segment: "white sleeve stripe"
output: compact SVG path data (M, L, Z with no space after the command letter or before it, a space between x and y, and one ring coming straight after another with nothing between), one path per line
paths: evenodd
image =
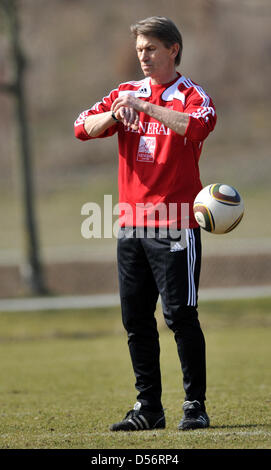
M197 112L194 112L190 113L191 116L197 118L201 118L199 117L206 118L210 113L213 117L215 114L214 108L210 107L207 107L203 109L198 107Z
M99 101L93 105L90 109L93 110L98 111L99 109L99 105L103 103L104 104L106 104L105 100L110 97L113 92L118 91L118 89L113 89L110 93L103 98L102 101Z
M189 84L190 82L191 86L195 86L194 87L202 98L203 98L203 101L202 106L208 106L210 104L210 100L209 98L201 87L197 85L193 84L191 80L189 80Z
M84 123L88 115L89 109L86 110L82 112L81 113L78 117L74 123L75 127L76 127Z
M210 104L210 99L208 96L200 86L194 84L191 80L186 78L183 82L187 89L192 87L195 89L202 99L202 103L200 107L189 115L197 119L202 118L207 122L209 118L208 119L208 115L210 115L215 116L215 112L214 108L209 106Z
M193 84L193 82L189 79L187 79L183 82L187 89L188 88L193 87L198 93L203 100L202 105L204 107L209 105L210 104L210 100L209 98L201 87L197 85Z
M91 110L99 111L98 110L99 105L103 102L101 101L100 101L96 103L91 107Z
M103 98L102 102L105 104L105 99L110 97L110 95L114 92L119 90L117 89L113 89L110 93Z
M74 123L75 127L76 127L84 123L88 115L89 111L94 111L99 112L99 106L102 104L106 105L106 99L109 99L112 94L112 93L120 91L119 90L119 88L114 88L116 89L111 90L109 94L105 96L102 100L95 103L91 108L84 111L80 114ZM120 86L122 85L126 85L130 84L132 86L137 88L141 86L141 85L145 83L146 79L142 79L144 80L136 81L132 81L121 83ZM127 93L131 92L131 90L126 90ZM138 90L134 90L135 92Z
M105 100L110 97L110 95L114 92L118 90L119 89L113 89L108 95L104 97L102 101L99 101L96 103L90 108L82 112L81 113L77 119L74 124L75 126L76 127L84 123L86 119L90 110L98 112L99 110L99 106L102 104L106 104Z

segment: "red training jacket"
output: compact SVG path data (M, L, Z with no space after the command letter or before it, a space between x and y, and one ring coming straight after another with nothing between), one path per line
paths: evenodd
M97 138L109 137L118 132L119 152L119 190L120 226L161 226L183 228L188 227L193 228L198 226L193 213L193 202L197 194L202 188L199 171L199 161L203 142L214 127L217 119L214 105L211 99L200 86L179 74L175 80L169 83L161 85L152 85L149 77L140 81L132 81L121 84L88 110L82 112L74 123L75 136L83 141L92 139L87 133L84 127L85 120L89 115L110 111L112 104L117 97L129 93L145 101L189 114L189 121L184 137L166 127L162 123L143 113L139 113L139 127L137 131L127 128L121 123L115 123ZM185 203L190 206L180 206Z

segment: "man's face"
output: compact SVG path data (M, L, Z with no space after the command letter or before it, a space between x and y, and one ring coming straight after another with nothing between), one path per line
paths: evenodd
M173 44L170 48L166 48L164 44L158 39L154 37L150 36L138 35L136 42L136 49L139 61L143 72L146 77L149 76L153 78L159 78L164 76L168 72L175 68L175 58L178 52L178 44Z

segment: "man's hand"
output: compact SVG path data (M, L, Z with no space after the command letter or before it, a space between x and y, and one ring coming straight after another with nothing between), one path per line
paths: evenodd
M138 128L139 116L137 112L132 108L124 107L119 107L116 112L114 111L115 114L117 118L118 119L123 122L123 124L129 128L131 127L132 129L137 130Z
M139 116L137 110L136 111L137 99L129 94L127 94L117 98L112 105L111 109L119 120L123 122L123 124L129 128L131 127L132 129L137 130L138 128Z
M164 124L164 125L180 135L184 136L189 122L189 114L164 107L147 102L135 97L131 94L127 93L119 97L113 102L111 110L114 111L115 115L125 124L138 129L138 113L143 112L156 120Z

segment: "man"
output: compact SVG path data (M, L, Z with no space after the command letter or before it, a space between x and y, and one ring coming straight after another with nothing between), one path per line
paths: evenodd
M137 402L123 420L110 426L112 431L129 431L165 428L165 418L161 398L162 391L159 359L160 349L156 322L154 314L159 293L161 296L165 321L174 334L182 370L185 399L183 406L184 414L178 426L180 430L209 427L209 420L205 407L206 377L205 342L198 318L197 299L201 258L200 230L193 216L193 200L202 187L200 180L198 164L203 142L215 126L216 116L213 102L201 87L179 73L176 69L180 62L182 50L182 36L172 21L163 17L151 17L137 23L130 28L136 40L136 50L145 79L123 83L90 109L80 114L75 124L75 135L82 140L111 136L118 131L119 151L119 199L121 211L118 245L118 270L123 324L128 334L128 344L136 380ZM172 227L177 229L178 239L171 230ZM160 227L166 230L161 237ZM151 235L148 231L150 227L154 229ZM177 210L170 213L172 206Z

